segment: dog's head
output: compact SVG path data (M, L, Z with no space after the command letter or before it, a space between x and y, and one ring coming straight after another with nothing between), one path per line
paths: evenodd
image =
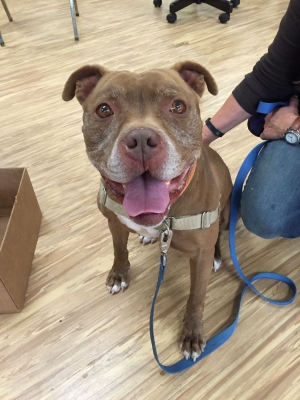
M202 95L206 84L210 93L217 95L217 86L211 74L202 66L190 61L175 64L171 69L158 69L138 74L126 71L115 72L98 65L82 67L71 75L65 85L62 98L67 102L75 96L83 108L83 130L87 154L93 165L98 169L106 183L107 188L123 205L130 217L137 223L148 226L158 224L168 212L169 207L182 193L201 153L201 134L202 124L200 116L199 99Z

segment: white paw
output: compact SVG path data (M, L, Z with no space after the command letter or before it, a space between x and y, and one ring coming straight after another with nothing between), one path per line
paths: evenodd
M122 281L120 286L116 284L115 284L112 286L107 285L108 292L111 294L113 294L117 293L122 289L123 292L126 287L127 289L128 284L126 282Z
M121 284L121 286L122 290L123 290L128 287L128 284L126 282L122 281Z
M222 260L217 260L215 259L213 263L213 267L212 267L215 273L220 267L222 262L220 261Z
M115 284L112 286L107 286L107 288L109 292L109 293L114 294L119 292L121 288L121 286Z
M193 359L193 362L195 362L198 357L199 357L201 353L198 353L194 351L193 350L191 358Z
M198 353L194 351L193 351L191 356L189 352L185 350L183 353L183 355L187 360L191 357L194 363L196 361L199 356L200 356L201 352L199 353Z
M156 242L157 239L155 238L153 238L145 236L140 235L139 238L140 239L140 243L143 243L141 244L146 245L150 243L152 244Z

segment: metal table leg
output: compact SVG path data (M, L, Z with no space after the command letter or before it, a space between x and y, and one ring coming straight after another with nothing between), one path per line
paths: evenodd
M5 0L1 0L1 2L5 11L10 22L14 21L13 20L11 15L6 4Z
M78 6L77 4L77 0L70 0L70 5L72 21L73 26L74 36L75 40L78 41L79 39L78 31L77 29L76 16L79 16ZM12 23L13 19L9 11L5 0L0 0L6 13L9 20L10 22L11 20ZM3 47L5 44L2 36L0 31L0 45Z
M74 0L74 3L76 16L79 16L79 12L77 4L77 0Z
M78 14L77 1L75 0L70 0L70 5L72 21L73 25L74 37L77 42L79 39L76 20L76 15ZM74 5L75 2L75 7ZM76 8L76 12L75 10Z
M0 30L0 44L2 48L5 44Z
M5 0L1 0L2 5L10 22L14 21L13 20L13 19L6 4ZM5 43L2 36L1 31L0 32L0 45L1 47L5 46Z

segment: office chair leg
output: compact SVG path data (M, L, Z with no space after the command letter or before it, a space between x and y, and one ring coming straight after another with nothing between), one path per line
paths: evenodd
M230 13L232 13L233 7L233 3L232 1L224 0L201 0L202 2L207 4L213 7L221 10L225 12L219 15L219 20L221 23L225 23L229 21L230 19ZM234 0L236 3L240 0Z
M5 46L5 44L0 30L0 43L1 47Z
M13 20L11 15L6 4L5 0L1 0L1 2L5 11L10 22L14 21Z
M176 22L177 18L177 17L176 13L169 13L166 18L169 23L173 23Z
M230 19L230 14L228 13L223 13L219 15L219 20L221 23L225 23L229 21Z
M155 7L161 7L162 3L162 0L153 0L153 3Z
M70 0L70 5L72 21L74 34L74 38L77 42L79 39L77 27L76 18L75 8L76 7L77 9L77 4L76 0L72 0ZM75 6L74 8L74 1L75 1L76 6ZM78 13L78 8L77 11Z
M167 16L167 21L170 23L174 23L177 19L176 12L194 3L198 4L205 3L213 7L224 11L224 13L220 14L219 19L220 23L227 23L230 19L230 14L233 8L237 7L240 3L240 0L174 0L170 5L170 12ZM157 7L161 5L161 0L153 0L153 4Z

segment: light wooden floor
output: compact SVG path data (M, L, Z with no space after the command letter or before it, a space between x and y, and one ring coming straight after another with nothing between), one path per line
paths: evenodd
M0 5L0 26L7 46L0 49L0 167L27 167L43 213L43 220L29 284L24 311L20 314L0 316L0 357L1 361L0 398L4 400L79 399L155 399L288 400L300 398L300 297L289 307L278 308L264 302L251 293L246 294L237 331L226 345L185 373L176 376L164 375L153 358L149 336L148 323L151 301L156 283L159 255L158 246L140 247L137 236L130 236L131 282L129 290L115 296L108 295L104 281L112 263L112 245L106 221L97 210L96 197L99 181L98 172L88 163L81 132L81 108L77 102L63 103L61 93L66 79L73 70L86 63L99 63L113 69L126 69L141 71L149 68L169 66L180 59L192 59L204 65L211 71L219 85L220 93L216 98L205 93L202 102L202 118L211 116L266 49L274 35L289 1L278 0L243 0L227 25L218 23L219 11L206 5L193 5L178 13L178 21L173 25L167 23L168 4L165 0L161 9L154 8L151 0L93 0L77 1L81 15L78 20L80 42L74 43L68 0L44 0L6 0L15 22L9 23ZM156 331L159 353L163 362L170 363L180 359L177 340L189 287L188 259L183 255L170 250L168 269L156 310ZM287 274L299 285L299 240L262 240L248 233L240 222L237 234L237 249L244 271L248 276L264 270ZM226 234L222 240L224 265L220 272L214 274L209 286L205 311L205 328L208 339L233 319L242 285L231 264ZM243 124L213 146L222 155L234 178L240 164L248 152L259 140L251 135ZM263 283L267 294L279 297L285 294L284 288Z

